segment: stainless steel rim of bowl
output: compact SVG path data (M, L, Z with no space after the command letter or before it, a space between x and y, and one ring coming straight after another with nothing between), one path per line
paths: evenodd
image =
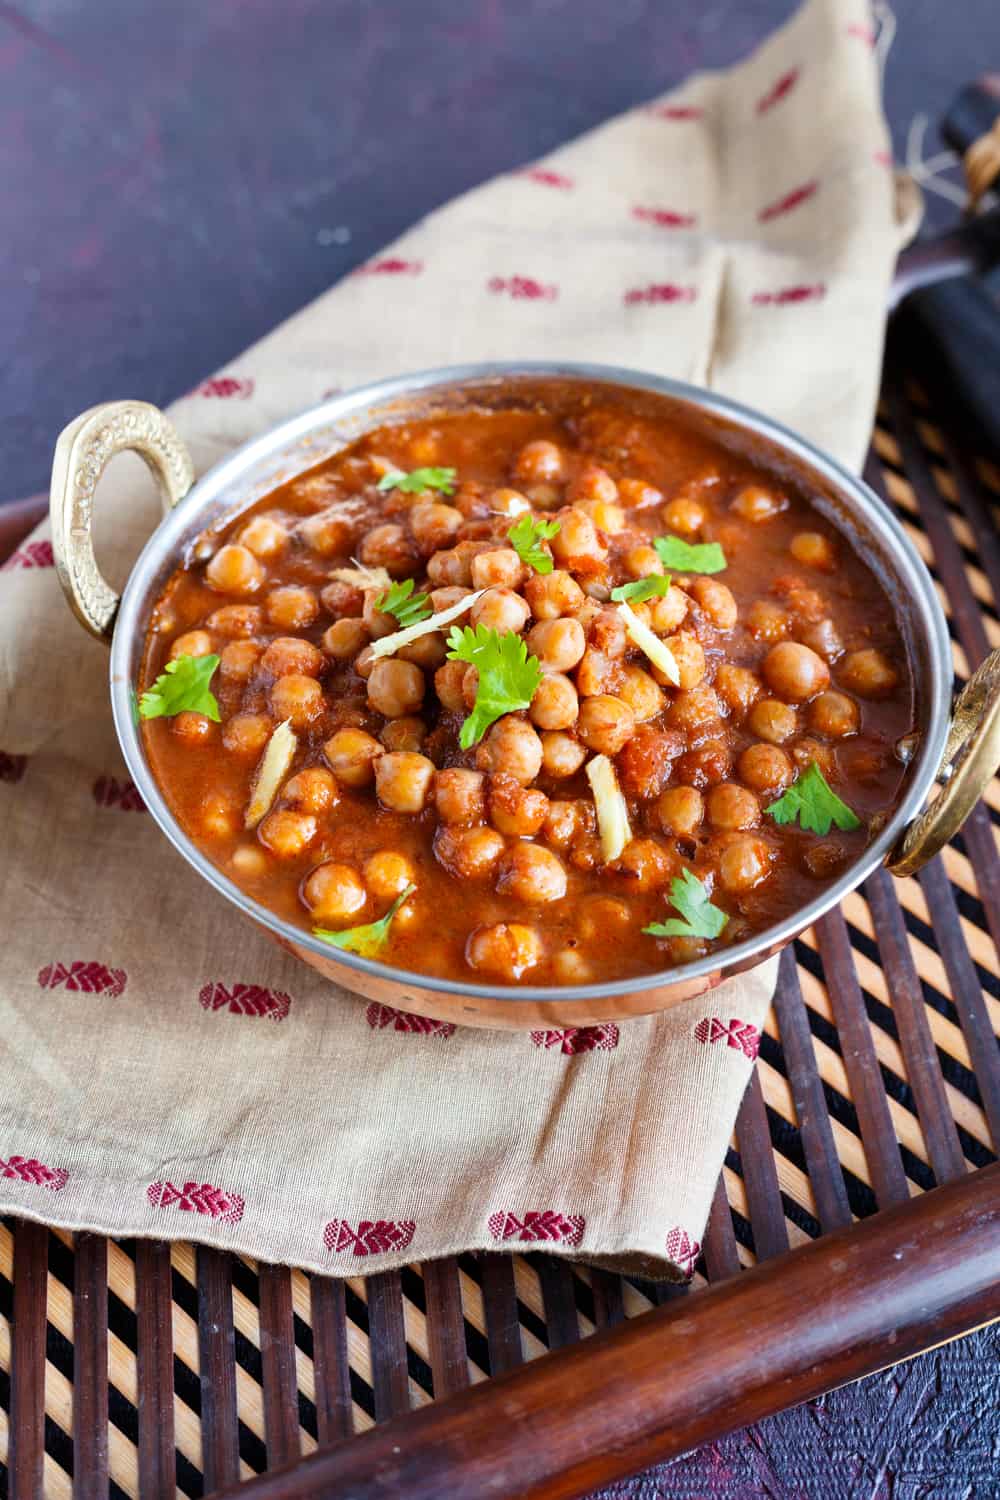
M878 496L846 467L780 423L727 398L675 380L625 368L595 364L512 361L451 366L388 379L338 395L248 442L203 476L149 538L128 579L116 622L110 661L110 686L115 727L132 777L155 821L178 851L221 895L282 939L361 973L403 984L420 981L425 988L446 994L493 1000L550 1002L604 999L750 967L754 958L780 947L836 905L880 864L907 824L922 807L934 781L947 734L952 676L950 638L930 575L899 522ZM926 631L933 700L927 707L928 726L908 787L896 812L858 861L816 899L781 922L736 945L682 966L608 982L577 986L480 985L421 974L330 947L304 929L280 919L240 889L194 845L178 825L146 763L136 717L133 667L141 658L141 641L136 645L143 609L165 556L175 557L194 512L242 478L248 480L262 461L331 424L404 397L469 385L520 377L589 381L669 397L724 419L775 444L861 504L885 529L910 600Z

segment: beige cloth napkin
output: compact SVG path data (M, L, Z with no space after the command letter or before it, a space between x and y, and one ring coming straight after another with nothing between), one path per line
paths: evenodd
M352 998L287 957L200 882L137 806L111 731L105 650L82 634L62 601L43 530L20 550L0 579L0 722L4 940L0 961L0 1211L123 1235L192 1238L342 1276L472 1248L533 1246L673 1276L690 1274L774 985L773 964L659 1017L576 1031L501 1035L428 1023ZM902 238L866 10L860 0L812 0L786 27L734 71L694 78L674 95L637 108L528 169L499 178L438 212L171 409L201 471L237 443L328 394L389 373L481 358L560 358L617 363L705 383L775 414L854 465L863 458L876 396L885 292ZM126 458L106 477L98 496L98 554L120 581L155 517L145 480Z

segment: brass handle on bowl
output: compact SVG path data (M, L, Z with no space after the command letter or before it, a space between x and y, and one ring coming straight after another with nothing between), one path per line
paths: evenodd
M893 875L902 876L914 873L932 859L960 828L1000 767L1000 650L995 650L987 657L967 683L955 703L940 773L943 785L936 799L911 823L887 857L886 864Z
M70 606L83 625L98 639L110 640L120 599L100 572L93 548L92 521L94 494L109 461L120 452L133 451L143 459L159 485L165 514L184 497L194 481L194 468L188 451L171 423L157 407L137 400L103 403L83 413L63 430L55 446L50 493L50 513L53 549L59 579Z

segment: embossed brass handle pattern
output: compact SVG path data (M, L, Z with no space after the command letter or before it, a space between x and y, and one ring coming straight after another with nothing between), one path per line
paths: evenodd
M120 452L133 451L144 460L159 485L165 514L183 498L195 480L191 458L175 429L158 407L137 401L103 403L86 411L62 431L56 445L50 491L50 510L53 550L60 583L77 618L97 639L110 640L120 599L100 572L95 556L91 531L95 492L109 461Z
M960 828L1000 767L1000 649L991 653L967 683L955 703L940 774L944 786L929 807L912 822L887 857L886 863L893 875L904 876L915 872L932 859Z

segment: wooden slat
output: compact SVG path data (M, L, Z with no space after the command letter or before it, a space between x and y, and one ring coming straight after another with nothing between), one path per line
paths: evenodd
M737 1274L741 1267L733 1228L732 1213L725 1191L725 1187L721 1174L714 1193L705 1233L703 1250L709 1281L715 1282Z
M463 1312L457 1262L453 1256L423 1264L423 1270L429 1347L434 1399L439 1399L465 1387L469 1382Z
M46 1308L48 1265L48 1231L44 1226L28 1221L18 1221L14 1230L12 1349L9 1456L10 1492L13 1500L41 1500L43 1492L44 1422L46 1341Z
M826 980L826 988L839 1032L842 1056L850 1087L851 1100L856 1111L873 1187L879 1207L884 1208L907 1199L909 1192L890 1111L877 1060L869 1022L855 971L845 922L838 909L821 918L815 927Z
M409 1410L409 1385L400 1273L395 1269L367 1278L367 1299L374 1399L376 1421L380 1422Z
M513 1266L509 1256L486 1252L480 1260L484 1309L490 1360L490 1373L495 1376L514 1368L522 1362L521 1334L516 1295Z
M237 1481L239 1477L239 1445L235 1343L232 1288L232 1259L230 1253L199 1245L196 1252L196 1267L198 1310L198 1355L201 1397L202 1465L206 1493Z
M259 1293L260 1341L266 1443L269 1466L275 1467L293 1460L299 1453L299 1426L294 1333L291 1291L291 1274L287 1267L262 1264L258 1267Z
M927 1018L927 1009L908 942L902 914L889 874L879 869L869 879L865 887L906 1065L907 1072L936 1179L940 1183L964 1174L965 1162L953 1116L950 1111L940 1065Z
M174 1395L171 1308L172 1304L170 1246L163 1242L140 1239L136 1243L137 1382L139 1486L140 1500L164 1500L175 1495L176 1473L174 1423Z
M108 1493L108 1271L107 1241L103 1236L80 1232L75 1239L72 1337L74 1356L73 1379L73 1487L76 1500L105 1500Z
M740 1108L735 1128L740 1154L741 1173L746 1189L758 1262L780 1254L788 1249L788 1239L769 1130L759 1076L755 1070L752 1074Z
M774 1006L810 1183L821 1228L827 1232L850 1223L852 1217L841 1165L823 1090L805 1005L803 1001L793 947L789 946L781 955Z
M613 1327L624 1319L625 1315L622 1280L618 1274L593 1267L590 1274L596 1326L600 1328Z
M310 1283L311 1297L310 1310L314 1348L315 1393L318 1436L321 1445L330 1446L353 1436L353 1428L344 1281L314 1274Z
M579 1324L576 1307L574 1277L571 1269L566 1263L556 1257L540 1254L537 1259L536 1266L542 1290L545 1320L550 1350L579 1340L580 1335Z

